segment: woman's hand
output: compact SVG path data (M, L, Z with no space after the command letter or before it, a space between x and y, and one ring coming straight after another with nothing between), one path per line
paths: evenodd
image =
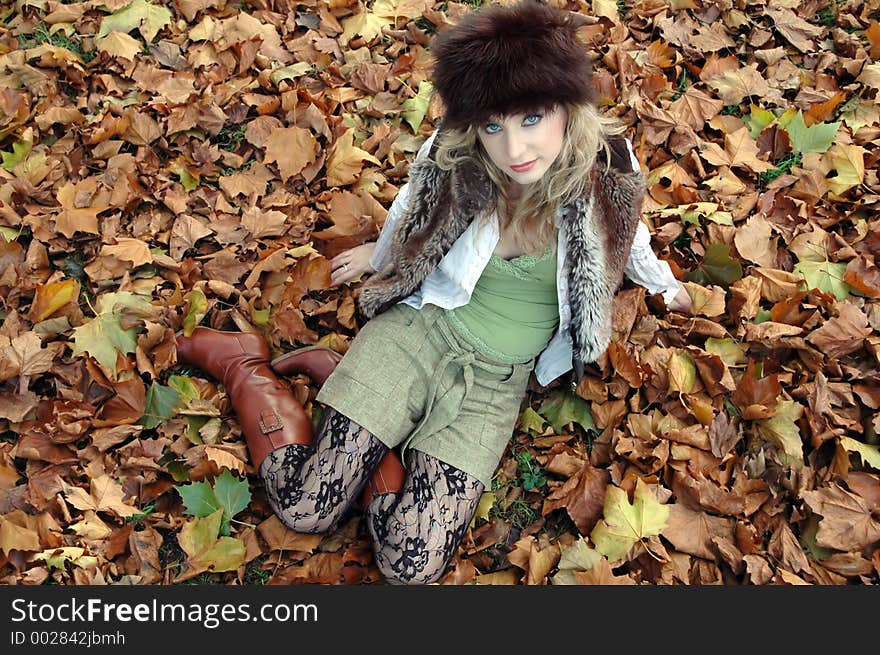
M688 313L692 306L692 300L684 285L679 282L679 291L673 299L667 306L668 310L677 312Z
M375 248L375 242L369 242L340 253L331 260L331 287L347 283L358 278L366 272L373 272L369 262Z

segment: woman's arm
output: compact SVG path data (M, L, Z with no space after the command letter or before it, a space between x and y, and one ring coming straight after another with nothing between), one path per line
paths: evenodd
M692 301L684 286L675 277L668 263L659 260L650 245L650 233L646 224L640 221L638 226L629 257L625 267L625 274L634 282L644 287L652 294L661 293L669 310L686 312L690 309ZM629 151L634 171L640 169L640 163L635 155L630 141L626 138L626 143Z
M363 274L376 272L390 263L392 237L399 221L409 205L410 185L407 181L401 188L393 201L376 242L369 242L342 252L331 260L331 286L343 284L358 278ZM436 135L436 130L421 146L415 158L420 159L427 156Z
M650 233L646 225L640 220L625 269L625 274L634 282L644 287L652 294L661 293L668 309L675 311L686 311L690 309L691 299L685 288L674 275L668 263L659 259L654 252L650 243Z

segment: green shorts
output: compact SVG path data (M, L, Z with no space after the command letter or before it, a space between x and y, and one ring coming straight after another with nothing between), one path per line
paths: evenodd
M399 303L368 321L353 340L347 353L319 391L316 400L335 409L365 428L389 447L401 446L401 456L410 448L429 454L477 478L487 489L510 439L525 396L525 390L535 359L522 363L500 363L484 356L449 324L443 309L428 304L421 310Z

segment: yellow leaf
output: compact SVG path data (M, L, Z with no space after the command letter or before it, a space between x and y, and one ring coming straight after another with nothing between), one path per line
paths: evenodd
M133 62L135 58L142 50L145 45L125 32L113 31L103 38L96 39L95 43L98 49L114 57L119 57Z
M849 144L835 144L830 147L825 156L829 159L832 167L837 171L837 175L827 179L831 191L836 195L840 195L851 188L862 184L865 176L864 157L867 151L860 146Z
M696 381L696 368L690 356L687 352L680 351L680 352L673 351L669 359L669 390L672 392L678 392L687 394L692 392Z
M612 562L623 559L635 543L646 537L659 534L666 527L669 514L669 507L658 502L654 497L650 489L639 477L636 481L633 504L630 505L626 491L614 486L607 487L603 512L603 517L597 524L590 535L597 551L603 554Z
M38 286L28 316L33 322L39 322L46 319L78 297L81 284L74 278Z

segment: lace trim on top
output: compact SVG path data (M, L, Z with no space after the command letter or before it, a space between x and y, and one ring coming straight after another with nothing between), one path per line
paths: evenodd
M503 271L519 279L530 279L528 273L535 268L537 264L546 260L550 257L555 255L555 243L551 241L540 256L525 255L521 255L508 260L493 254L490 258L488 264L499 270Z

